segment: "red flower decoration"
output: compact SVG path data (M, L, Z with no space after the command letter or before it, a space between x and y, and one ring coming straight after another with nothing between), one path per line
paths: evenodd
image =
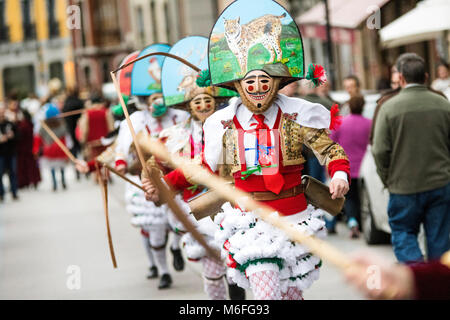
M310 63L306 77L306 79L312 81L313 85L316 87L321 85L327 81L326 73L323 67L324 66L311 64Z
M296 121L298 116L298 113L294 113L290 114L288 113L284 113L284 117L293 121Z
M314 72L314 78L318 80L318 84L321 85L327 81L327 79L325 71L323 67L324 66L319 65L315 65Z
M227 120L229 121L222 120L221 122L223 126L224 129L231 129L232 127L233 120Z
M235 268L237 267L237 263L233 258L230 253L227 257L227 261L226 262L227 266L231 268Z
M229 251L230 247L230 244L228 240L226 240L223 246L225 250Z
M342 116L339 116L339 107L336 103L335 105L333 105L330 111L331 117L330 125L329 129L332 130L337 130L340 126L342 122Z

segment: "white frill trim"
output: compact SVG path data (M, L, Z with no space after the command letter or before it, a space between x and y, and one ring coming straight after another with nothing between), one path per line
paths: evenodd
M247 275L238 269L228 268L227 273L231 280L244 288L249 288L248 278L248 272L257 272L253 270L266 270L266 265L271 264L277 266L280 276L282 291L285 292L289 286L295 286L302 290L306 289L318 278L318 271L317 267L320 263L320 259L310 253L307 248L288 239L284 232L259 219L252 213L233 208L229 202L222 206L223 211L216 216L215 221L220 227L215 234L215 242L220 243L222 257L226 259L230 253L235 261L241 266L249 264L245 271ZM294 228L307 234L322 237L326 235L325 223L322 218L324 212L309 205L305 211L289 216L281 216L280 218L291 224ZM275 263L268 262L252 264L248 262L269 258L282 259L282 269ZM228 240L229 251L224 249L223 244Z
M167 205L157 206L152 202L146 200L143 192L132 185L127 183L125 193L126 209L129 214L132 215L131 221L130 221L133 226L141 228L149 226L158 225L164 225L168 224L168 209ZM130 179L136 182L140 181L138 177L131 176Z
M218 226L212 221L210 217L206 217L198 221L190 213L190 209L188 204L184 202L181 196L177 195L175 199L189 219L194 225L199 233L203 235L208 244L215 249L220 250L220 245L216 243L214 237L215 233L218 229ZM190 233L185 233L182 237L181 241L187 257L192 260L199 260L206 255L206 251L193 237ZM180 231L183 232L187 232L181 222L177 219L173 213L169 210L169 224L172 230L176 232Z

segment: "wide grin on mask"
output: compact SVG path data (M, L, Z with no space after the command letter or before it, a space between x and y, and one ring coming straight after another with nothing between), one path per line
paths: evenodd
M269 93L269 91L262 93L251 93L247 91L247 92L252 99L257 100L262 100L266 98Z

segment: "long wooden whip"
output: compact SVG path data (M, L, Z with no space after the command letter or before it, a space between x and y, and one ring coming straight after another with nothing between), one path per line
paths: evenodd
M100 186L102 196L104 211L106 222L107 233L111 259L112 259L113 267L117 269L117 264L113 245L109 220L108 194L108 186L107 177L108 173L106 169L105 174L103 177L101 170L96 162L96 167L98 182Z

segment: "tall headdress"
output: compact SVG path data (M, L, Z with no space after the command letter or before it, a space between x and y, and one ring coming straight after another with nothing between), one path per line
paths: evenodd
M119 71L117 77L119 82L120 88L122 94L128 97L131 95L131 84L133 65L129 65ZM139 51L135 51L127 56L123 59L120 65L121 66L125 65L134 60L138 57L140 52Z
M282 87L291 82L305 78L306 74L305 69L303 43L299 29L293 18L289 14L281 5L271 0L237 0L230 4L222 13L215 24L210 35L208 55L212 85L233 89L232 82L242 80L248 72L255 70L263 70L273 77L278 77L282 78L280 85Z
M133 67L131 77L131 95L136 96L149 96L155 93L161 93L161 70L165 57L163 56L153 56L136 62ZM167 52L170 50L170 46L166 44L152 44L141 51L138 57L139 58L154 52Z
M167 58L164 62L162 70L162 88L165 105L169 107L182 108L186 108L186 103L190 101L199 94L205 93L217 98L233 97L235 93L225 89L216 87L212 87L210 83L204 83L199 86L197 79L201 76L202 72L199 73L180 61L172 58ZM179 57L198 67L202 70L207 68L208 60L207 55L208 39L200 36L190 36L180 40L170 49L169 53Z

